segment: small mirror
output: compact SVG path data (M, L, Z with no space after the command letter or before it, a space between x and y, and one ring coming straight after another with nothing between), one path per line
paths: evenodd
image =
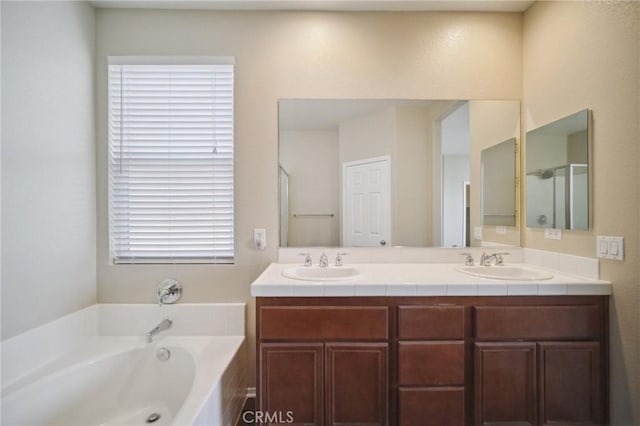
M586 109L528 132L526 136L526 176L527 208L526 221L528 227L585 230L589 229L589 110Z
M516 138L512 138L481 151L482 185L482 220L484 226L516 226L516 161L517 145Z

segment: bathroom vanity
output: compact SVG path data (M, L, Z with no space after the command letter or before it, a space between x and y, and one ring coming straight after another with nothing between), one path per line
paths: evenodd
M559 274L546 281L501 281L462 274L455 265L383 265L389 276L396 274L397 282L374 272L356 279L328 282L293 280L282 275L286 265L272 264L251 287L256 299L257 364L257 409L266 412L291 412L295 424L314 425L498 425L502 424L543 425L555 424L600 425L608 423L608 296L610 289L607 283ZM325 296L334 292L341 286L352 289L351 297ZM323 295L294 297L315 286L323 288ZM359 265L354 268L374 270L380 265ZM355 295L358 286L370 296ZM411 295L400 295L408 289L414 289Z

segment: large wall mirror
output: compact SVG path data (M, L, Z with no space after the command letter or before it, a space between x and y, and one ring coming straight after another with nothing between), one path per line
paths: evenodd
M576 113L533 130L526 133L526 158L527 226L534 228L553 228L579 230L589 230L589 110L585 110Z
M384 247L395 246L418 247L463 247L494 243L520 245L513 215L508 225L513 228L509 239L503 239L494 232L495 224L483 224L481 151L518 137L520 132L520 101L488 100L376 100L287 99L279 101L279 151L280 247ZM493 162L490 167L514 172L516 160L513 154L507 162ZM479 228L484 231L485 239L474 238ZM493 193L497 198L505 187L495 187ZM514 197L512 184L504 198Z

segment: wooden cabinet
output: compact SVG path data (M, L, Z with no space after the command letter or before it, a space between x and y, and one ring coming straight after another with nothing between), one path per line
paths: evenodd
M259 309L258 343L260 356L259 371L260 383L258 387L259 405L258 409L269 414L290 413L295 425L307 425L348 426L353 425L388 426L389 394L389 330L387 306L304 306L265 306Z
M476 342L474 347L475 393L475 425L517 424L530 425L600 425L606 423L602 382L603 371L606 371L604 347L606 340L606 310L602 305L593 304L580 306L536 306L518 307L490 306L474 307L475 317ZM482 342L485 340L499 340L499 342Z
M260 350L260 365L259 408L278 419L287 418L288 412L293 420L293 425L381 425L388 425L388 343L327 343L262 343Z
M290 411L295 425L332 426L376 426L551 425L607 425L608 301L607 296L503 296L499 297L423 297L257 298L256 328L258 360L257 411L286 418Z

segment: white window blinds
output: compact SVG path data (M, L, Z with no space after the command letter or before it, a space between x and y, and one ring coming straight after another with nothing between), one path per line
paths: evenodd
M233 167L233 65L123 65L109 64L109 208L111 257L115 263L232 263L234 254Z

